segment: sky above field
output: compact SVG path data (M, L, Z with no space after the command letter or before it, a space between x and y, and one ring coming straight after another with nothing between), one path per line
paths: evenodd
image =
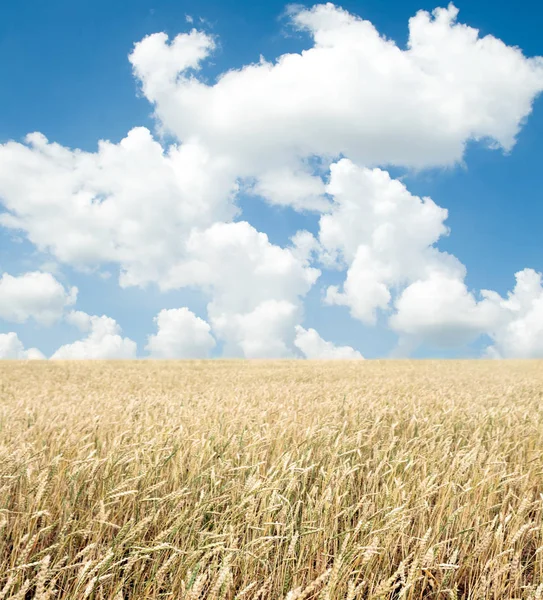
M543 45L540 34L543 12L536 4L459 0L454 4L406 0L287 5L281 2L145 0L111 1L20 0L0 4L0 358L175 358L242 357L250 358L543 357L543 261L541 237L543 181L539 172L543 146Z

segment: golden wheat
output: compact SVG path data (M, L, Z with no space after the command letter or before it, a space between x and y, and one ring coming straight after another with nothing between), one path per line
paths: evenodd
M124 600L133 599L293 600L420 599L537 599L543 597L543 366L537 362L404 361L328 362L291 361L89 362L5 362L0 365L0 598Z

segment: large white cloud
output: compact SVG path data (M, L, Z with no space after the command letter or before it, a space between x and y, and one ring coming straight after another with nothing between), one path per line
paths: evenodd
M187 243L187 248L189 259L171 270L171 287L188 286L197 286L207 292L211 300L208 306L209 320L215 335L226 342L224 352L229 356L263 357L267 352L270 357L288 356L292 353L293 328L300 315L300 302L319 276L320 271L309 266L307 258L297 253L295 249L280 247L271 243L266 234L259 232L247 222L217 223L204 231L193 231Z
M395 307L397 312L390 318L390 325L405 338L410 338L411 344L426 342L438 347L452 347L468 343L495 327L500 317L500 311L490 292L483 292L483 298L478 301L472 292L468 290L463 280L440 272L434 272L427 279L414 282L405 289L397 300Z
M502 299L496 293L488 292L489 296L501 309L500 318L495 326L489 332L494 344L487 349L487 354L494 357L513 358L543 358L543 294L542 275L532 269L525 269L515 274L516 284L512 292L508 293L507 299Z
M38 324L49 325L60 319L66 307L75 303L78 291L76 287L66 289L50 273L38 272L29 272L19 276L13 276L5 272L0 279L0 318L12 322L23 323L32 317Z
M347 306L353 317L373 324L379 311L395 310L390 324L405 338L441 343L463 343L484 332L495 340L490 353L537 354L535 341L527 341L523 331L535 328L540 315L537 300L516 313L496 294L485 291L479 299L464 286L465 268L455 257L439 251L435 245L447 232L447 211L428 198L418 198L383 170L368 167L391 165L420 168L461 162L467 141L478 140L509 151L543 84L543 59L527 59L520 50L457 22L455 7L419 13L410 20L407 50L380 36L373 25L331 4L290 10L292 25L312 38L307 50L225 72L210 84L198 72L217 44L213 37L193 29L169 42L164 32L148 36L135 46L130 59L145 96L154 104L160 128L175 135L179 143L164 147L144 128L134 128L120 143L100 142L96 152L85 152L50 143L39 133L30 134L23 143L0 144L0 200L7 211L0 214L0 225L23 232L38 249L57 262L85 269L118 264L121 286L157 284L163 289L194 287L208 295L208 322L227 356L293 356L301 338L322 346L312 332L296 333L295 325L303 320L303 299L320 274L313 262L318 255L321 267L346 269L345 282L326 291L326 302ZM236 197L240 190L266 198L271 203L322 212L317 239L306 232L297 233L291 247L278 247L246 221L236 222ZM76 313L69 318L88 330L88 336L58 350L54 357L134 357L136 349L112 319ZM63 289L68 300L51 312L9 308L16 321L40 314L43 323L58 317L73 297ZM173 319L148 340L173 352L174 342L165 332L175 330Z
M215 222L231 218L237 212L231 199L237 188L235 180L223 167L222 160L212 157L200 144L171 145L166 152L146 128L135 128L118 144L102 141L96 153L72 150L47 141L42 134L27 135L26 144L11 142L0 146L0 198L8 212L0 215L0 225L25 231L30 241L62 262L79 267L92 267L113 262L121 265L121 285L139 285L163 279L172 265L184 255L184 245L192 227L206 227Z
M261 302L252 310L244 312L232 312L222 311L215 305L211 306L210 314L214 330L218 336L225 340L224 355L231 357L262 358L291 358L293 354L292 346L294 339L294 325L301 317L300 307L296 303L285 300L268 299Z
M0 334L0 359L44 359L45 357L37 348L31 348L26 351L22 342L21 342L16 333L11 332L6 334Z
M177 309L161 310L155 318L158 330L156 334L149 336L146 348L152 358L206 358L214 347L216 343L210 332L209 324L195 315L187 307Z
M271 244L266 234L258 231L246 221L232 223L217 223L205 230L193 231L187 243L187 248L190 259L171 271L169 285L173 287L197 285L210 291L216 304L227 309L251 310L262 301L274 298L295 298L306 293L320 274L319 270L308 266L306 262L297 258L291 249Z
M297 305L320 273L292 250L271 244L266 236L245 222L230 222L236 211L232 198L237 188L236 180L226 176L222 160L214 160L197 144L173 146L165 153L146 129L133 129L120 144L101 142L97 153L75 152L47 142L39 135L29 136L29 146L13 143L0 147L0 194L10 212L0 216L0 222L7 226L26 230L29 237L40 249L50 252L60 261L80 267L89 267L117 262L121 269L121 285L141 285L155 281L163 290L187 286L203 289L210 297L209 314L212 322L250 314L263 301L291 302ZM236 342L226 345L233 354L243 353L236 333ZM228 328L217 325L223 338L228 335ZM35 172L31 179L23 175L31 166ZM292 340L279 340L277 344L289 344Z
M389 325L400 335L399 350L407 353L422 343L437 347L454 347L464 345L485 334L495 341L487 351L488 355L508 357L533 357L543 355L541 336L543 329L543 293L540 275L529 269L517 273L517 285L506 301L493 291L483 289L479 294L468 290L465 281L466 269L454 256L438 250L436 244L441 236L449 234L446 225L447 211L437 205L429 198L420 198L411 194L401 182L391 179L386 171L358 167L346 158L331 166L331 177L325 191L333 200L330 212L320 216L318 242L306 233L297 235L297 245L307 253L319 252L323 264L336 264L348 268L342 286L331 286L326 290L325 303L347 305L353 317L369 324L375 323L378 310L390 312Z
M337 346L332 343L321 338L317 331L312 328L306 329L298 325L295 327L296 335L294 344L302 353L305 358L310 359L361 359L364 357L357 351L349 346Z
M89 315L81 311L73 311L66 317L67 321L76 326L82 331L87 332L87 336L70 344L62 346L52 355L51 359L128 359L135 358L137 347L135 342L128 338L121 337L121 329L115 320L104 315L100 316Z
M494 343L485 350L486 356L500 358L543 358L543 294L542 275L532 269L525 269L515 274L516 285L505 299L492 290L481 290L479 300L474 293L468 290L463 280L449 277L441 273L435 273L425 280L416 281L405 289L395 303L396 313L391 316L390 324L401 336L400 346L410 349L421 343L428 343L436 347L457 346L470 342L485 333Z
M179 35L169 43L164 33L150 35L137 44L129 57L146 97L153 102L161 124L183 141L197 141L235 162L239 175L258 175L281 167L298 171L297 159L313 156L337 156L341 153L364 165L391 164L420 167L453 163L462 159L466 141L487 139L507 150L515 144L515 137L524 118L530 113L534 98L543 88L543 60L525 58L518 48L508 46L492 36L480 37L477 30L456 22L458 10L451 4L448 9L436 9L432 15L422 10L409 21L408 49L404 50L380 35L372 24L330 3L291 10L292 26L311 35L312 46L300 53L286 54L271 62L265 60L223 73L215 83L209 84L195 72L214 49L214 39L195 32Z
M333 198L331 213L321 216L319 226L319 241L322 247L321 258L325 263L337 262L348 268L343 286L332 286L327 290L326 303L348 306L353 317L370 324L375 322L377 309L388 309L393 290L438 270L456 276L464 275L464 267L455 257L437 250L435 243L449 231L444 223L448 211L438 206L429 198L420 198L411 194L400 181L392 179L386 171L359 167L346 158L331 166L330 181L326 189Z

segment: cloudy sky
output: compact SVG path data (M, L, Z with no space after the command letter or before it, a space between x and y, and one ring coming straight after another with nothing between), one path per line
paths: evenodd
M149 0L76 2L27 0L1 3L0 22L0 358L167 358L244 357L250 358L543 357L542 215L543 87L541 23L529 5L460 0L448 5L415 0L286 5L280 2Z

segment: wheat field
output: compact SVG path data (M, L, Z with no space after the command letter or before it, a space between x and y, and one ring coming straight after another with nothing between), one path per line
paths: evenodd
M241 599L254 600L349 599L476 599L543 598L543 364L537 362L461 361L366 361L352 362L258 361L4 362L0 366L0 599Z

